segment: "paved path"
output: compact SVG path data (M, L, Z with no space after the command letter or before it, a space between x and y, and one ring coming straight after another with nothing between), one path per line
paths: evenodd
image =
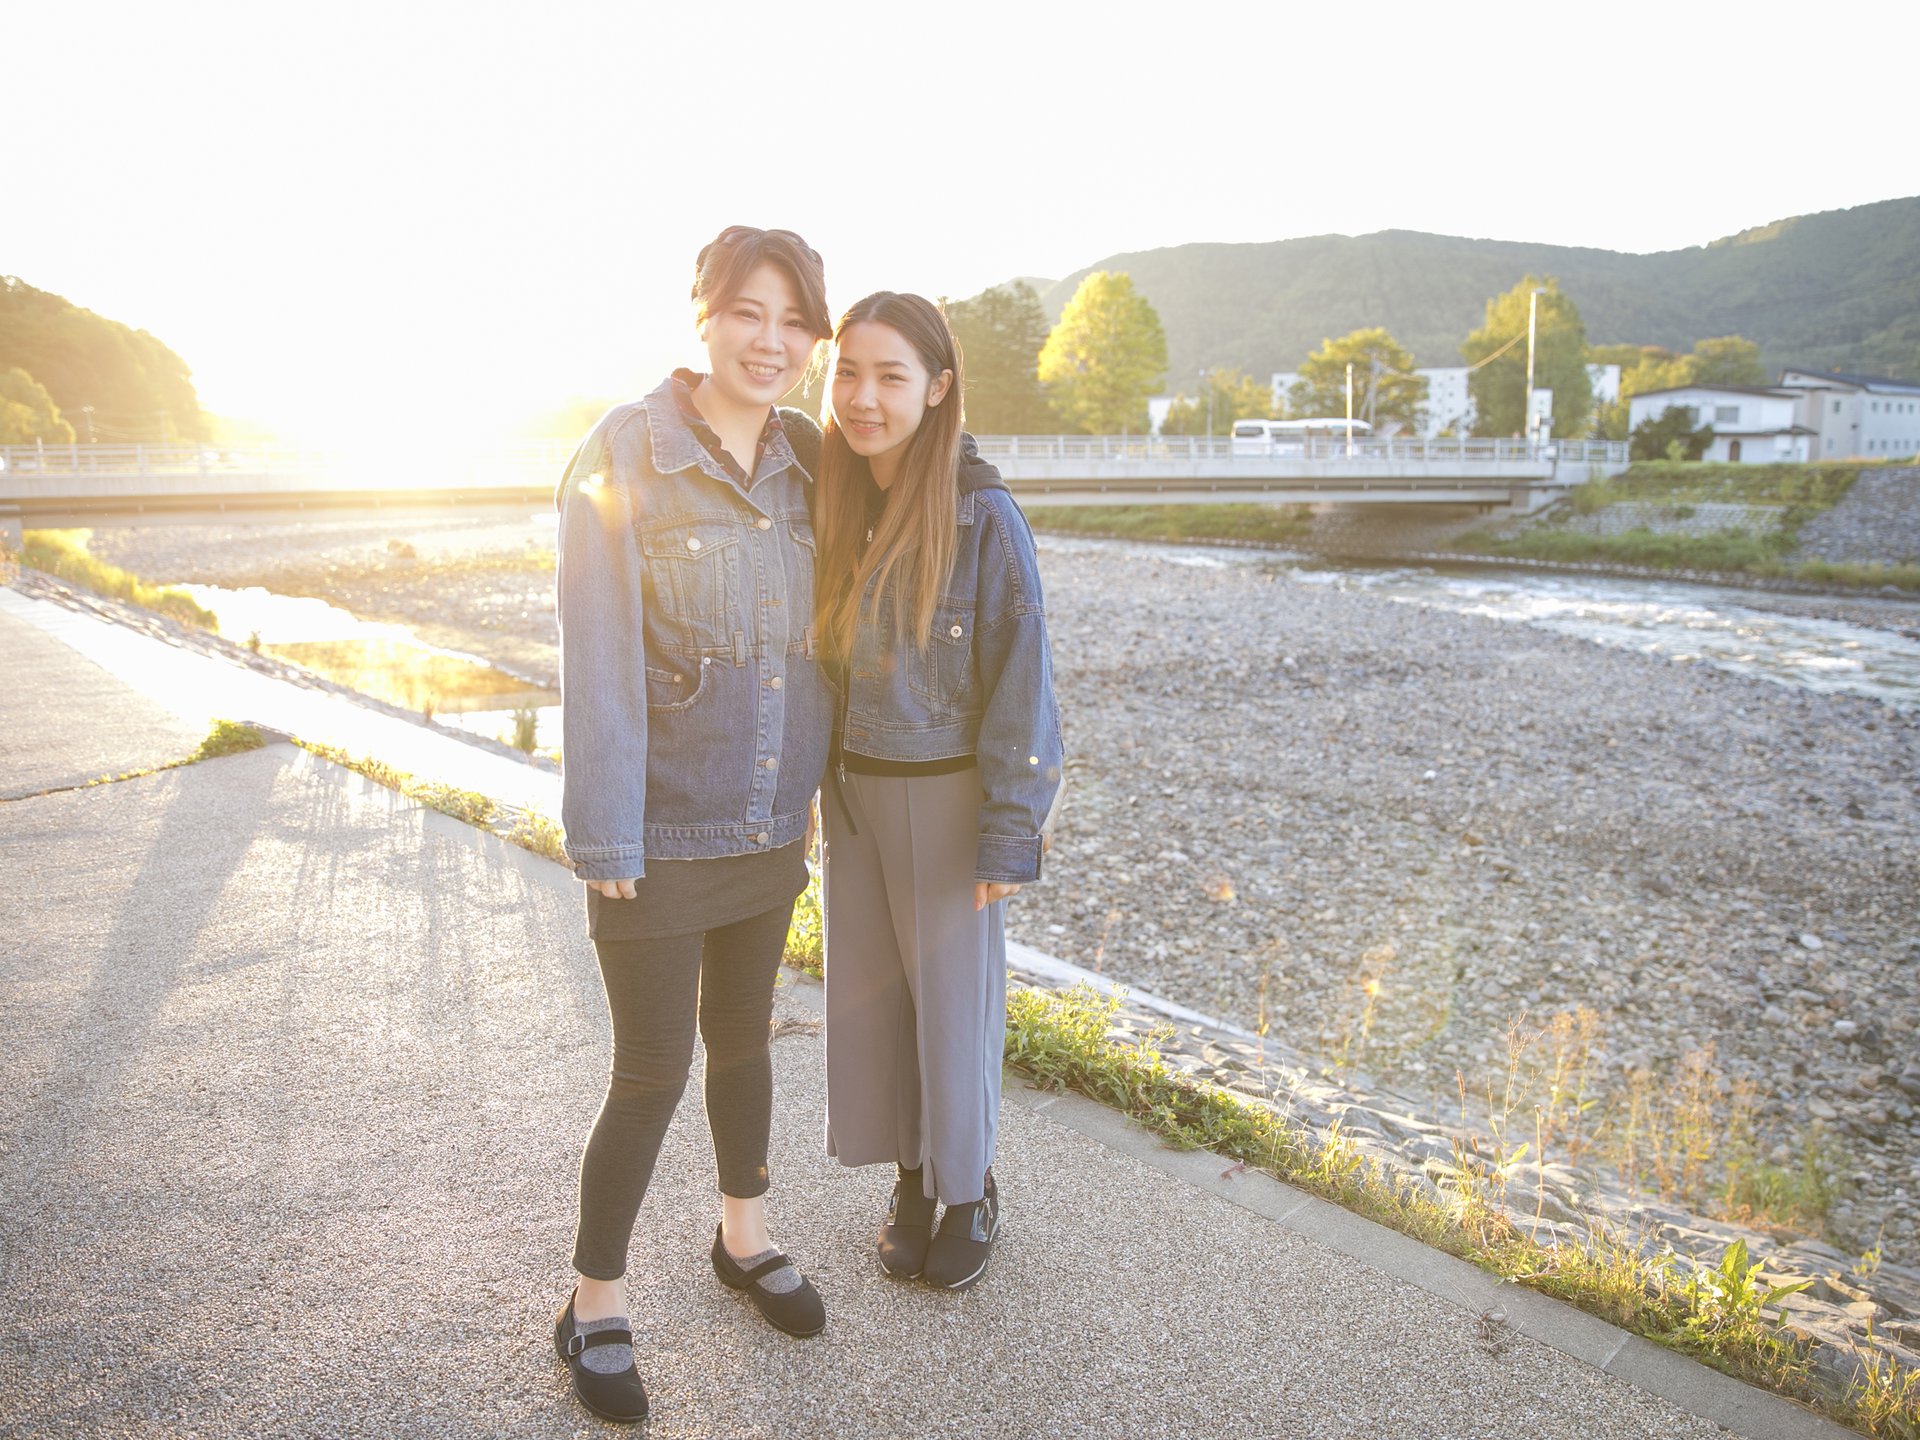
M575 883L555 866L279 744L266 750L104 786L0 802L0 1436L570 1436L613 1432L574 1405L548 1337L565 1294L575 1165L607 1062L607 1028ZM827 1333L804 1343L778 1335L712 1277L705 1256L717 1205L696 1085L670 1133L632 1252L641 1362L655 1400L654 1436L1703 1437L1724 1434L1701 1410L1752 1436L1836 1433L1784 1405L1260 1177L1226 1180L1216 1157L1173 1154L1099 1106L1010 1086L998 1165L1009 1224L986 1280L960 1297L886 1281L870 1254L888 1177L825 1160L819 987L789 980L778 1002L775 1231L814 1277L831 1311ZM53 693L100 675L74 653L16 646L19 624L0 614L0 648L23 657L14 686ZM120 771L136 740L108 722L130 698L95 693L104 769Z

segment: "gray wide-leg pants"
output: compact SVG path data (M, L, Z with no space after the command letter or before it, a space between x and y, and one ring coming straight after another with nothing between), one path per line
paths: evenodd
M982 793L977 768L949 775L911 778L848 774L842 789L848 813L843 815L830 778L822 803L825 843L827 1151L848 1167L889 1162L922 1170L925 1193L950 1205L977 1202L995 1153L1006 1023L1004 901L974 911L974 870Z

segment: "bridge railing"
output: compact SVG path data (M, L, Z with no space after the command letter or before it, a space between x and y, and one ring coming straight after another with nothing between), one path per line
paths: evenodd
M994 460L1193 460L1258 463L1289 458L1322 461L1547 461L1625 464L1628 450L1624 442L1563 440L1534 443L1520 439L1390 437L1345 439L1322 437L1254 443L1206 436L986 436L976 437L982 456ZM283 449L202 445L66 445L0 447L0 473L16 475L133 476L244 475L306 477L348 474L381 457ZM555 479L575 447L572 441L528 441L462 457L462 468L528 473Z
M1423 439L1418 437L1354 438L1320 436L1272 441L1235 441L1228 437L1182 436L1105 436L1063 435L1055 436L976 436L982 457L994 459L1123 460L1242 460L1261 462L1279 458L1334 460L1448 461L1453 460L1502 461L1553 460L1610 463L1627 460L1627 445L1622 441L1556 440L1536 443L1521 439L1464 437Z

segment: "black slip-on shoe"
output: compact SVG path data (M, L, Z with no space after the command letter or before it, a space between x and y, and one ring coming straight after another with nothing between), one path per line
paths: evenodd
M924 1270L931 1241L936 1201L924 1195L922 1171L899 1169L885 1220L879 1231L876 1249L881 1266L891 1275L903 1278L918 1278Z
M601 1418L620 1423L636 1423L648 1418L649 1401L637 1371L631 1363L623 1372L603 1373L588 1369L581 1360L586 1351L614 1344L632 1345L632 1332L624 1327L581 1333L574 1316L574 1299L572 1295L555 1323L555 1345L558 1355L570 1368L573 1392L583 1405Z
M743 1269L726 1250L723 1239L724 1226L717 1226L711 1254L712 1264L719 1279L731 1289L744 1293L771 1325L796 1338L805 1338L819 1333L827 1323L823 1303L811 1283L803 1275L798 1288L782 1293L769 1292L759 1281L792 1262L778 1250L749 1269Z
M973 1285L983 1274L1001 1224L1001 1209L995 1184L990 1170L986 1177L982 1201L946 1207L926 1258L922 1278L936 1288L963 1290Z

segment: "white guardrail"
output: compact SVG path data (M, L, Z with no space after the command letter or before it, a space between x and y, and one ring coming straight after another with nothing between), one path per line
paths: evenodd
M1337 438L1251 442L1200 436L988 436L976 437L981 455L993 461L1161 461L1218 463L1253 474L1275 461L1464 463L1626 464L1627 448L1623 442L1568 440L1534 443L1517 439L1457 438L1357 438L1350 443ZM192 445L69 445L0 447L0 492L8 479L32 477L132 477L243 476L311 481L320 486L393 463L375 452L347 453ZM574 442L552 441L507 445L489 452L448 455L448 479L416 476L412 484L470 484L487 475L497 483L555 481L574 449Z

